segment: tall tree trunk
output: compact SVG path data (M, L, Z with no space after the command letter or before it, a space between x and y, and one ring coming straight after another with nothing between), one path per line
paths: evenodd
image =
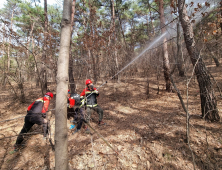
M177 63L177 67L179 72L179 76L183 77L184 75L183 63L182 65L183 61L181 54L181 47L180 40L181 42L180 34L181 36L180 29L180 25L178 20L177 27L177 61L176 59Z
M98 76L97 78L97 73L96 64L97 64L95 60L95 56L94 55L95 49L93 49L93 48L91 45L88 47L89 57L93 58L92 59L91 68L92 68L94 83L96 84L97 80ZM90 37L92 40L93 41L94 41L95 33L94 28L95 30L94 25L94 14L95 16L93 7L90 2L89 0L90 10L90 15L89 13L90 17L89 15L90 20L89 24L90 28Z
M172 68L170 69L172 69L170 73L170 75L172 75L176 69L178 61L177 57L175 53L175 49L174 51L175 48L173 44L172 42L170 45L172 48L173 57L174 57L176 65L175 63Z
M30 36L28 37L30 37L27 43L27 47L26 54L28 59L29 55L29 51L32 51L33 53L31 46L31 42L32 40L33 41L33 37L32 33L33 35L33 31L35 23L34 21L33 24L31 24ZM32 43L33 43L33 42L32 42Z
M93 76L95 85L97 82L97 77L98 77L97 73L96 64L95 57L93 53L93 51L91 54L92 62Z
M74 79L73 70L73 65L72 50L72 37L74 24L73 20L74 22L75 7L76 0L73 0L72 4L72 8L71 21L71 35L70 44L70 48L69 63L69 77L70 89L73 94L76 90L76 87Z
M153 17L152 18L151 7L149 1L150 0L146 1L148 2L148 6L150 14L151 24L153 31L153 38L155 35L155 31L152 19Z
M222 0L220 2L220 16L222 19ZM222 30L222 20L220 18L220 25L221 29ZM222 31L221 31L221 32L222 35Z
M41 85L42 93L44 94L47 90L47 72L45 64L46 64L47 54L47 41L48 37L47 39L48 35L47 37L48 33L47 35L48 29L48 24L47 9L47 0L44 0L44 14L45 18L44 25L44 38L43 53L42 57L44 65L42 65L41 72Z
M16 81L19 89L20 89L20 93L21 93L20 97L19 97L21 102L24 103L25 103L25 97L23 84L22 73L21 67L22 69L22 63L20 64L17 57L15 59L17 63L17 70L16 68L17 71L15 72L18 72L18 81ZM17 54L16 56L18 56Z
M111 24L113 28L113 32L112 45L114 48L114 52L113 54L115 59L116 69L118 73L119 67L118 58L116 46L115 41L116 43L116 31L115 26L116 28L115 23L115 18L116 20L115 13L115 7L114 0L112 0L110 1L111 5L111 10L112 20L112 24ZM116 77L119 83L119 76L117 75Z
M4 24L3 31L4 29L3 36L3 49L5 56L3 56L3 66L4 64L3 68L4 66L3 71L3 79L2 84L4 88L6 84L6 74L5 61L6 55L7 55L5 47L5 36L6 38L5 34L6 30L5 29L5 22Z
M121 30L122 35L125 47L125 50L128 51L127 49L128 49L127 45L126 40L122 26L123 26L121 17L119 12L117 8L118 17L120 30Z
M197 78L199 84L200 92L201 103L202 117L211 121L219 121L220 119L220 115L219 117L217 106L217 102L214 93L210 77L207 72L207 69L204 62L203 62L202 58L199 57L199 54L196 49L195 44L193 29L187 13L186 7L183 0L178 0L178 4L179 18L183 29L185 42L186 43L186 47L190 56L192 64L193 64Z
M218 38L219 40L219 34L217 30L216 35L216 56L213 57L215 64L216 62L216 67L219 67L220 64L217 58L220 54L218 46L218 40L219 42ZM218 25L217 27L218 23L216 21L216 28L218 31L218 27L217 29ZM220 19L219 17L218 20Z
M164 76L166 84L166 89L167 91L171 91L171 87L170 74L170 68L168 55L167 42L166 38L164 38L163 41L163 47L162 45L163 51L163 60ZM164 9L163 4L163 0L160 0L159 3L160 20L161 32L163 35L166 31L165 26Z
M70 46L71 32L71 11L72 1L70 0L64 0L63 9L63 15L61 23L61 36L60 45L59 56L57 65L58 65L57 79L56 100L55 126L55 170L68 170L68 151L67 118L67 99L68 83L69 79L68 75L69 57Z
M9 37L8 53L8 63L7 67L8 69L8 73L10 70L10 57L11 53L10 49L11 43L11 35ZM14 11L14 10L12 10L11 20L10 29L10 34L13 34L12 33L13 19Z

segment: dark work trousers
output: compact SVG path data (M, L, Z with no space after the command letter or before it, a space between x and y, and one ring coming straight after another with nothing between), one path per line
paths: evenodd
M74 108L71 108L67 107L67 119L73 118L74 120L75 116L75 112Z
M83 112L83 108L76 108L74 111L74 108L68 108L67 111L68 115L67 116L68 120L71 116L77 123L77 129L80 130L82 126L84 118Z
M80 130L82 126L84 120L83 109L84 108L77 108L76 110L75 108L77 123L78 121L77 128L79 130Z
M99 121L102 121L103 117L103 109L98 105L95 107L87 107L87 112L86 121L89 122L91 115L92 111L94 111L98 113L99 115Z
M43 125L44 136L45 138L48 132L48 122L46 123L43 122L44 118L43 118L41 113L37 113L27 112L28 114L26 115L24 120L25 122L21 131L19 134L18 138L17 136L16 144L21 144L24 139L23 134L28 132L34 124Z

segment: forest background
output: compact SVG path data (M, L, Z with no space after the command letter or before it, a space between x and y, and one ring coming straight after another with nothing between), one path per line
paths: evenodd
M217 0L195 1L167 0L154 1L136 0L125 1L121 0L106 0L66 1L56 0L50 6L47 0L39 1L7 0L0 10L0 44L1 114L1 137L0 141L4 149L0 153L1 158L0 169L27 169L31 168L48 169L66 169L69 165L69 169L115 169L222 169L221 158L222 147L221 130L221 88L222 84L221 73L221 54L222 2ZM76 136L72 136L68 128L66 117L55 117L64 114L58 114L58 106L66 110L65 101L66 95L59 96L59 92L66 94L68 86L74 92L80 93L85 86L84 83L89 77L100 90L99 104L104 110L104 120L109 125L101 129L96 124L97 114L92 115L92 125L111 143L121 156L117 156L101 139L98 134L84 135L83 131ZM49 116L52 135L69 135L57 148L62 147L66 152L62 156L58 149L54 152L51 147L55 141L60 142L58 138L51 136L52 141L41 142L41 134L35 126L26 140L26 147L15 153L11 151L16 138L23 124L23 119L27 106L34 100L48 91L52 91L57 97L52 102ZM62 39L70 39L68 55L61 57ZM65 129L60 133L56 133L55 125L58 120L62 123L56 126ZM67 65L67 73L58 69L64 61ZM70 34L62 37L61 30L66 28L70 29ZM60 80L64 82L65 86L58 90ZM68 162L58 162L61 157ZM63 21L68 18L68 22Z

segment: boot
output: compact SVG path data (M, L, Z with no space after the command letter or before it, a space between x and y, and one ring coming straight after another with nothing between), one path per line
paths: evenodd
M81 130L76 128L74 132L71 134L73 135L79 131Z

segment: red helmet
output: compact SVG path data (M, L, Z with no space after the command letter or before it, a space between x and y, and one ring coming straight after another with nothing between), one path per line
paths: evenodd
M48 92L44 95L51 96L49 97L53 98L53 93L49 92Z
M87 85L93 82L89 79L87 79L85 83Z

